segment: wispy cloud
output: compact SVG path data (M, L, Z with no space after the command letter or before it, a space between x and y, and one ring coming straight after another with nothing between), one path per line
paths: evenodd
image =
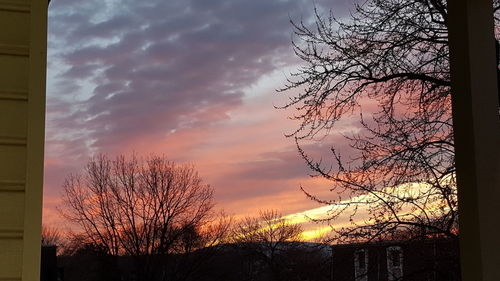
M309 183L308 170L297 155L292 141L284 138L283 133L294 125L286 120L286 114L274 110L273 105L277 100L272 91L283 84L285 70L297 65L290 43L292 29L289 20L310 19L314 3L308 0L270 1L221 0L217 1L192 0L172 1L91 0L87 1L65 0L51 3L49 19L49 54L45 190L47 215L56 203L62 181L68 173L78 171L92 154L102 152L110 154L127 153L154 153L165 154L177 161L195 163L205 179L214 186L219 205L236 214L254 212L256 208L268 208L277 200L288 203L282 204L283 212L296 211L313 206L298 190L299 183ZM350 4L348 0L334 3L343 13ZM314 1L318 7L330 6L330 1Z

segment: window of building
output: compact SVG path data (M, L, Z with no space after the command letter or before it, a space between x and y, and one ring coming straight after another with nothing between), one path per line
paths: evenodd
M391 246L393 247L389 247L386 249L387 259L387 264L388 280L391 281L400 280L403 274L403 252L401 247L397 246Z
M359 249L354 252L354 260L355 276L355 280L358 281L368 281L368 251L364 249Z
M365 260L365 253L364 251L360 251L359 253L358 251L358 266L361 268L365 268L366 265Z

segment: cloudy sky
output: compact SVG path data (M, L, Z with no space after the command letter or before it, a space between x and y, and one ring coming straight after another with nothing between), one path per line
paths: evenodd
M62 181L68 174L80 170L91 155L102 152L110 155L135 153L140 154L163 154L178 162L195 164L204 180L214 187L217 206L236 216L253 215L260 209L277 209L286 215L317 207L315 203L308 201L298 188L302 184L314 192L325 193L329 185L320 180L308 177L308 170L298 155L293 140L284 137L284 133L290 132L297 124L287 119L293 112L274 109L273 105L283 105L287 95L279 95L274 90L283 86L286 76L300 65L291 48L292 29L289 19L309 21L315 4L321 12L332 8L336 15L343 15L350 7L353 1L287 0L156 0L140 1L118 0L53 0L49 10L49 24L44 219L49 224L60 220L55 209L59 201ZM309 146L313 151L328 151L329 143L319 143Z

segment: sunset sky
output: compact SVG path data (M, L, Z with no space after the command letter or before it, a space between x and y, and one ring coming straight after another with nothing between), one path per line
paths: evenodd
M298 154L293 140L283 136L299 124L287 119L293 112L274 109L274 105L283 105L289 93L280 96L274 90L283 86L287 75L300 65L291 48L292 28L289 19L310 22L314 5L325 14L330 7L340 17L351 8L352 1L294 0L152 0L145 1L113 0L53 0L49 10L49 24L44 209L44 223L53 224L61 221L55 209L59 202L63 179L70 173L78 172L92 155L102 152L112 156L120 153L146 155L150 153L162 154L179 163L193 163L205 181L214 188L217 207L237 217L256 214L259 209L276 209L286 215L320 207L306 198L299 189L300 184L319 194L328 195L328 182L308 176L309 171ZM308 143L305 147L315 155L327 153L332 141L341 146L342 138L333 136L325 141ZM350 125L346 124L343 130L350 130Z

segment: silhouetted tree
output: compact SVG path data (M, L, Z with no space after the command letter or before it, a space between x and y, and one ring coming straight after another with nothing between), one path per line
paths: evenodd
M99 155L89 161L83 173L67 177L64 183L64 192L62 212L64 217L78 225L83 231L77 235L84 241L104 249L106 253L112 256L124 255L134 257L138 278L146 280L164 279L169 269L170 256L195 250L220 240L224 236L227 226L221 224L222 220L217 221L213 211L213 190L209 185L205 184L191 165L179 165L169 161L164 157L156 156L140 159L134 156L127 158L120 156L112 160L104 155Z
M179 238L173 246L175 255L169 259L169 263L165 267L165 258L158 260L165 270L164 280L174 281L203 280L203 278L211 269L212 262L220 256L221 249L218 245L228 241L228 236L232 222L232 218L222 213L210 223L203 226L185 226Z
M267 210L261 211L259 217L246 217L239 222L235 224L231 238L235 246L241 248L246 252L250 253L249 262L249 268L254 271L256 262L263 262L267 267L273 280L282 280L282 274L287 266L286 257L285 253L299 244L293 243L302 241L302 229L300 225L295 223L290 222L283 218L281 214L273 210ZM252 271L248 274L254 274Z
M293 22L296 40L292 43L296 54L305 65L290 77L287 84L279 91L294 92L288 103L281 107L295 109L294 117L300 126L288 136L295 138L299 152L315 175L327 179L331 184L332 198L319 197L302 189L310 199L333 207L326 221L334 220L344 213L351 216L352 226L337 230L337 238L348 240L372 240L394 231L404 231L407 227L420 236L437 236L456 237L458 228L457 198L455 172L455 159L451 113L451 97L446 2L442 0L370 0L357 5L349 18L338 20L331 11L328 16L322 16L317 9L315 23L311 26L303 22ZM351 148L341 151L337 145L332 145L330 163L316 159L307 151L302 141L328 135L358 118L359 124L351 133L341 132ZM498 1L494 1L496 16L500 6ZM364 213L359 218L356 213Z
M55 227L51 227L46 225L42 225L41 232L41 245L44 246L59 246L63 243L63 239L61 234L59 230Z

